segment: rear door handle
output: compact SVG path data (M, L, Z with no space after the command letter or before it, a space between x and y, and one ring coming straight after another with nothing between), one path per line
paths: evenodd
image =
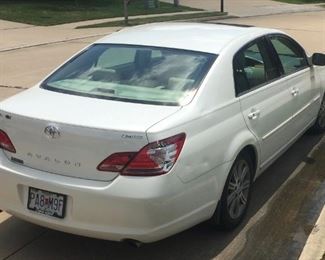
M252 110L252 112L248 114L248 118L251 120L256 120L260 115L260 110Z

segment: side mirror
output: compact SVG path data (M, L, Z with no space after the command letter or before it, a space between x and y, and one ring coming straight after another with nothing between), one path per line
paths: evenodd
M321 66L325 66L325 54L319 53L314 53L312 56L312 64L314 65Z

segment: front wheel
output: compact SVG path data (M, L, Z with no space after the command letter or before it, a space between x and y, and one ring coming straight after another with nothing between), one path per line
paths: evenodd
M321 106L319 111L318 116L315 123L312 128L312 131L318 133L323 133L325 130L325 95L322 101Z
M227 229L232 229L239 225L246 213L249 202L251 195L251 189L253 177L253 166L252 161L248 153L243 152L239 154L232 167L228 177L226 181L225 185L220 202L219 223L219 227Z

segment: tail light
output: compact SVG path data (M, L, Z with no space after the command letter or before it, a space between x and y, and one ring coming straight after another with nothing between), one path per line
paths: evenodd
M185 139L186 135L183 133L163 140L148 144L144 147L138 152L131 152L117 153L113 154L103 161L97 168L98 170L103 171L108 171L119 172L123 175L132 176L153 176L165 174L169 172L174 165L182 149Z
M10 152L15 153L16 153L16 150L7 134L4 131L0 130L0 148L1 148Z
M97 169L100 171L104 171L119 172L123 169L128 162L133 158L136 153L130 152L125 152L123 153L117 153L113 154L107 158L102 162L98 165Z

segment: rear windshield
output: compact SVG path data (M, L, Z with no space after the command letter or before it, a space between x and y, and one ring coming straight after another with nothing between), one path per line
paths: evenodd
M212 54L174 49L150 47L125 45L95 44L90 47L64 65L53 74L43 83L41 87L49 90L88 97L100 98L142 103L165 105L180 105L185 104L191 101L197 89L213 63L217 56Z

